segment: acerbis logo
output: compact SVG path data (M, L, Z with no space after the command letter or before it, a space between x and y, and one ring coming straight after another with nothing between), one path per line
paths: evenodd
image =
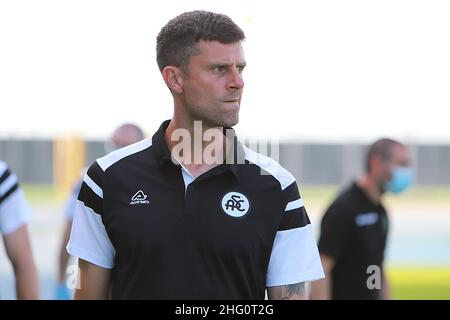
M131 199L130 205L141 204L149 204L149 201L145 199L147 199L147 194L146 196L142 190L140 190L135 193L135 194Z
M250 204L246 196L240 193L236 192L229 192L223 197L221 202L222 208L225 213L233 217L241 217L245 215L248 211L250 207Z

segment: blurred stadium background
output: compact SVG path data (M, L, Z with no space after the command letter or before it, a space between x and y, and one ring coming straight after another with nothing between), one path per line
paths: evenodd
M393 295L395 299L450 299L450 165L450 146L440 145L409 145L414 157L415 186L404 195L398 196L387 196L386 203L391 215L390 233L387 254L388 275L392 283ZM30 227L35 259L40 273L42 298L53 299L57 269L57 257L63 226L63 203L73 184L79 176L81 168L104 154L104 143L100 141L84 141L78 137L70 137L53 141L43 140L0 140L0 158L8 162L17 174L34 211L34 215ZM279 150L280 162L295 174L300 184L300 189L312 221L318 233L320 219L326 207L342 186L346 185L361 172L366 145L360 144L281 144ZM0 289L3 298L14 298L12 271L1 247L0 252Z
M392 283L394 299L450 299L450 132L448 120L450 77L450 2L443 0L390 0L368 1L355 0L289 1L248 1L176 0L168 2L104 0L65 1L61 0L0 1L0 159L7 161L18 176L34 211L30 227L35 259L40 273L42 298L52 299L57 273L57 257L63 225L63 203L80 169L104 153L103 141L117 125L126 122L137 123L151 135L163 120L170 118L172 109L170 95L161 78L155 62L155 38L161 27L171 18L183 11L203 9L229 14L243 29L248 37L244 45L248 65L245 71L246 86L237 131L240 137L276 137L280 139L280 161L297 177L306 206L316 229L325 208L339 190L361 171L365 146L375 139L386 136L400 140L410 146L414 158L415 186L404 195L385 198L392 218L387 256L388 275ZM2 298L14 298L12 270L0 245L0 294Z

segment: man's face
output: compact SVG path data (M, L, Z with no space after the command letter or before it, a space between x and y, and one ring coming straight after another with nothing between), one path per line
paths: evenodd
M401 145L394 145L391 150L391 157L390 164L391 168L399 166L404 167L410 167L411 165L411 156L407 148Z
M392 179L394 170L398 167L411 167L411 163L412 161L410 153L406 147L402 145L392 145L390 152L390 160L384 163L384 172L382 180L382 184Z
M191 56L188 66L188 73L183 80L183 89L182 98L186 111L193 120L199 120L203 121L203 125L209 127L231 127L238 123L240 105L244 84L242 76L242 72L246 64L243 49L240 42L229 44L225 44L215 41L200 41L198 44L199 54Z

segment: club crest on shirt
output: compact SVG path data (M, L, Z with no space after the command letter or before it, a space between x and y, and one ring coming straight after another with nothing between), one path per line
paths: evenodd
M227 215L238 218L238 217L242 217L246 215L250 208L250 203L246 196L241 193L235 192L230 192L225 194L221 201L221 205L223 210Z

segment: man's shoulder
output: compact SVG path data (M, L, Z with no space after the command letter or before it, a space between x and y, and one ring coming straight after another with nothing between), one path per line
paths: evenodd
M342 214L347 216L356 215L358 210L357 209L357 198L355 194L353 183L341 190L333 201L328 208L327 212L333 212L338 214Z
M146 138L142 140L130 145L120 149L114 151L102 157L97 159L91 167L98 165L101 169L104 172L115 165L120 161L125 161L134 155L142 151L151 147L152 143L152 138Z
M248 163L257 167L261 176L270 176L278 182L282 190L284 190L291 185L296 181L295 177L285 168L281 165L275 160L267 156L252 150L244 146L245 155L245 159Z

